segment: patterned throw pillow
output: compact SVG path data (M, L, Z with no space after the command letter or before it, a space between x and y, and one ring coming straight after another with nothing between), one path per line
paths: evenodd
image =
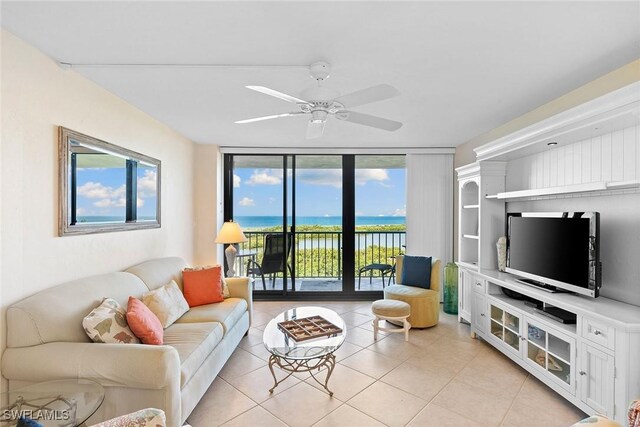
M147 408L130 414L121 416L107 421L102 422L90 427L162 427L166 425L166 420L164 412L162 410L153 408Z
M176 282L172 280L169 284L152 291L145 293L142 297L142 301L158 318L165 329L172 324L189 310L189 306L178 286Z
M92 341L99 343L140 343L140 341L132 332L127 323L125 309L114 300L110 298L104 298L101 304L90 312L82 321L83 328Z
M225 299L229 298L230 294L224 273L224 269L218 264L214 265L202 266L190 267L186 268L182 271L198 271L206 269L208 269L216 267L220 267L222 274L223 297Z

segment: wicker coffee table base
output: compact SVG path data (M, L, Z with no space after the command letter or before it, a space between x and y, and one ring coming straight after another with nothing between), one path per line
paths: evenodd
M274 379L274 386L269 390L270 394L281 383L295 373L304 372L309 372L312 378L328 392L329 396L333 396L333 392L328 389L328 382L335 366L335 357L331 352L326 355L311 359L289 359L271 354L269 361L269 368ZM327 367L327 374L324 383L317 378L313 372L316 368L319 371L322 367ZM289 373L285 377L278 381L273 366L276 365L281 369Z

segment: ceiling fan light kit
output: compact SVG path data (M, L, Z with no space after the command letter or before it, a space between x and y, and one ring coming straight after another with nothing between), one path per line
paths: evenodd
M242 124L285 117L307 114L311 115L307 128L306 138L311 139L321 137L328 117L333 114L337 119L389 131L395 131L401 127L403 123L371 115L347 110L351 108L391 98L400 95L399 91L390 85L382 84L341 96L338 91L321 85L323 81L329 78L331 69L330 64L320 61L309 65L310 77L317 81L317 86L306 89L301 94L302 99L262 86L246 86L247 88L297 105L300 111L266 116L236 121L237 124Z

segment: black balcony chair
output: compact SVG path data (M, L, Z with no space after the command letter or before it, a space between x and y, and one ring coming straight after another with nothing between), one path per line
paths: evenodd
M261 262L259 263L250 258L247 263L247 275L257 275L261 276L264 291L266 288L265 275L271 274L272 288L275 288L276 273L284 273L284 261L286 258L286 266L289 272L289 277L293 277L291 266L289 264L289 258L292 246L293 238L292 234L288 232L287 247L285 256L285 237L284 233L278 233L274 234L266 234L264 238L264 248Z

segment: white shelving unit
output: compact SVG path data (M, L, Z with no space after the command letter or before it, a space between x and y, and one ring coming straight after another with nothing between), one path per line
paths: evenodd
M567 195L581 193L622 190L627 189L640 188L640 181L635 180L629 181L607 182L597 182L554 187L525 190L513 191L487 195L484 197L487 199L510 200L535 197L555 195Z
M626 87L476 148L476 163L457 168L459 187L458 220L459 320L470 322L472 335L482 338L583 411L603 414L625 425L626 408L631 400L640 397L640 365L636 363L640 346L640 307L601 297L594 299L568 294L553 294L518 283L513 275L497 272L496 241L505 234L504 223L507 203L548 198L560 199L615 194L637 193L640 185L640 82ZM570 325L551 320L520 300L506 296L502 289L514 290L534 301L561 308L576 315L578 323ZM557 142L552 152L546 143Z
M500 235L504 235L504 202L486 199L485 195L503 191L505 185L506 163L488 161L474 164L456 169L459 181L459 209L458 213L459 227L458 252L458 265L466 269L474 271L482 267L488 267L495 264L496 258L495 243ZM471 321L471 308L473 296L464 284L470 280L464 277L467 273L461 272L459 278L459 320ZM501 217L499 221L494 220Z

